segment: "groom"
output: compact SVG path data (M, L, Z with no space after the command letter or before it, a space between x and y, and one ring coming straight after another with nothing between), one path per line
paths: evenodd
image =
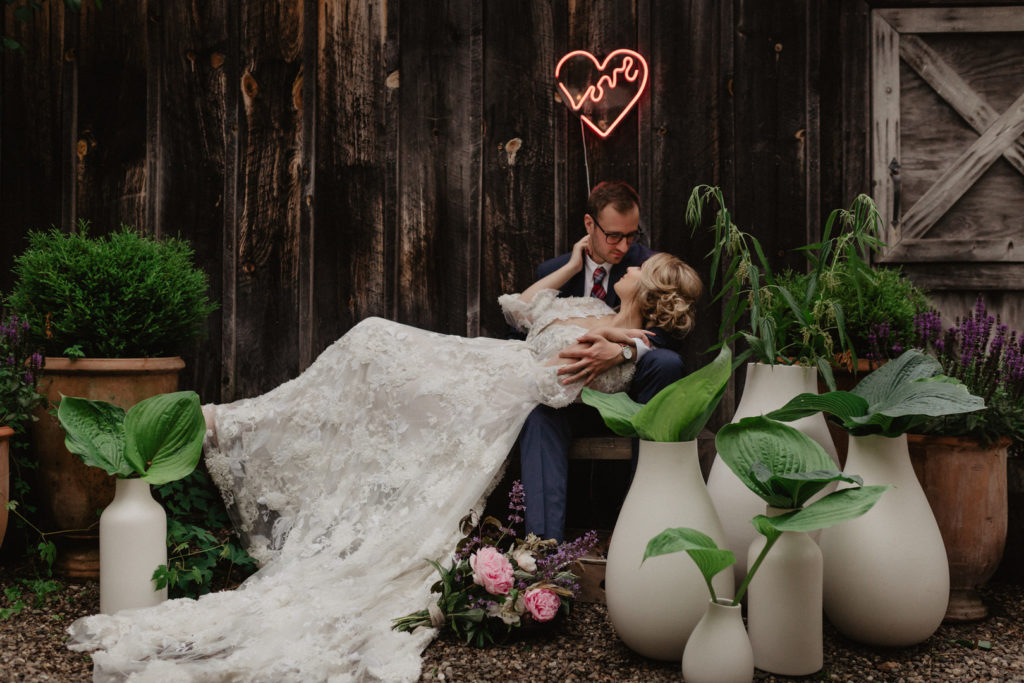
M529 415L519 435L522 481L526 497L526 532L561 541L564 533L569 446L573 437L610 433L596 409L581 403L575 403L560 410L541 404ZM655 252L639 242L639 197L633 188L621 181L599 183L589 195L584 222L590 241L582 270L561 288L559 296L596 296L615 308L620 301L613 287L630 266L639 266ZM629 394L636 402L645 403L666 386L683 376L683 362L672 339L655 329L649 346L637 338L629 345L622 345L592 333L584 336L582 348L561 353L572 361L558 370L571 381L594 376L622 362L635 363L636 367ZM546 276L566 263L571 254L564 254L539 265L536 279Z

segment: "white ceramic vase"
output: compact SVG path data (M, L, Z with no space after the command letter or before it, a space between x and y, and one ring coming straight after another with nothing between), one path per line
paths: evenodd
M100 612L112 614L124 609L153 606L167 599L167 588L156 590L152 576L157 567L167 562L167 534L166 513L160 504L152 498L149 484L141 479L117 479L114 498L100 516Z
M717 510L727 537L727 547L735 553L737 560L733 567L736 585L742 580L747 571L746 554L750 544L759 536L749 521L764 510L764 501L747 488L716 454L707 481L708 491ZM791 399L802 393L817 393L817 370L812 367L773 365L751 363L746 365L746 377L742 395L733 418L734 423L745 417L758 416L780 408ZM839 467L838 456L823 414L816 414L788 423L819 443ZM831 484L816 497L821 497L835 489Z
M819 671L823 665L823 555L816 542L806 533L784 531L766 555L747 590L747 624L755 665L758 669L787 676L805 676ZM766 539L759 535L749 547L748 566L752 566L766 544ZM791 511L768 506L765 514L771 518Z
M842 633L853 640L870 645L902 647L922 642L932 635L941 623L947 607L949 592L949 569L943 539L926 497L912 467L905 435L894 438L873 436L851 437L845 472L862 476L865 485L890 485L872 509L862 516L824 530L820 542L824 558L824 611L831 623Z
M682 659L682 672L685 683L748 683L754 679L754 659L747 633L744 627L740 605L731 606L731 599L719 598L719 602L709 602L705 614L695 628L686 646Z
M707 493L699 465L696 441L660 443L640 440L637 470L617 520L609 545L605 583L609 617L617 633L626 645L641 655L667 661L680 661L688 637L705 612L708 601L708 590L701 573L687 553L681 552L651 558L641 564L648 541L667 528L690 527L705 533L723 548L725 537L715 509ZM716 593L723 597L733 596L734 587L732 573L720 572L713 581Z

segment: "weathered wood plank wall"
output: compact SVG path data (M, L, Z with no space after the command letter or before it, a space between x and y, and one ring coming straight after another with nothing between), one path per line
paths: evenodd
M27 231L55 225L70 231L78 217L90 219L97 234L127 222L158 235L180 234L192 242L221 307L209 322L209 338L189 356L185 384L200 391L204 401L225 401L260 393L299 373L321 350L361 319L374 314L449 333L501 336L505 328L495 297L529 284L537 263L564 250L580 233L588 181L622 177L638 187L652 246L682 255L707 276L708 234L691 235L683 220L687 193L699 182L722 185L738 222L761 237L779 266L802 262L791 250L817 235L826 213L868 190L868 4L863 0L690 0L539 0L518 3L469 0L290 0L165 2L113 0L73 15L51 0L25 25L6 11L0 29L25 43L25 52L0 54L0 277L3 291L11 286L9 267ZM578 47L600 55L618 47L635 47L650 58L651 80L636 109L606 141L587 135L554 94L552 71L559 56ZM693 366L716 337L717 309L707 305L686 357Z

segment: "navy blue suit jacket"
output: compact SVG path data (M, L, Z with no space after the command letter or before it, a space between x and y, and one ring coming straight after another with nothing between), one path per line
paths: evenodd
M619 263L613 265L607 279L605 303L614 308L618 306L620 302L614 288L615 283L626 273L627 268L640 265L656 252L638 242L634 242ZM581 296L588 296L590 292L584 292L585 269L582 269L561 287L559 297ZM569 261L572 253L566 253L546 261L538 266L537 275L538 280L553 272ZM652 344L657 347L668 348L678 352L680 342L658 328L650 330L655 333L651 338Z

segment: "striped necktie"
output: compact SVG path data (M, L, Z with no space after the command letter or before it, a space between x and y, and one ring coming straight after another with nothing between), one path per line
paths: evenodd
M598 268L594 271L593 278L593 286L591 292L591 296L599 299L604 300L606 295L606 291L602 285L606 272L603 266Z

